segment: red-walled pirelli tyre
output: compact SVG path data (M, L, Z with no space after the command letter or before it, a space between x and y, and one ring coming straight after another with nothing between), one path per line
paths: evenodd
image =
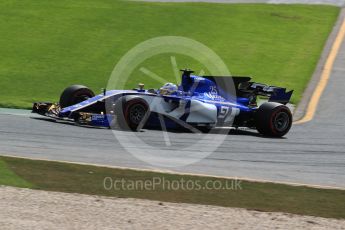
M88 99L95 96L94 92L87 87L86 86L78 85L72 85L64 90L60 97L60 106L63 108L79 103Z
M128 97L118 99L118 101L115 106L116 122L116 126L121 129L124 130L128 130L137 131L137 129L140 123L145 119L149 112L149 106L146 101L139 97L128 96Z
M277 137L281 137L288 133L291 127L292 123L292 116L291 112L287 106L277 103L269 102L265 102L267 103L262 104L257 111L256 118L256 127L259 133L266 136Z

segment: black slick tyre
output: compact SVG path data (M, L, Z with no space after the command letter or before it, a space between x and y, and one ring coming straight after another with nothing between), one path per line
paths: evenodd
M118 99L118 101L115 106L116 122L116 127L117 127L123 130L127 130L138 131L138 128L141 123L145 118L146 121L147 116L149 113L149 106L146 101L139 97L132 97L134 98L128 97L130 98L122 98Z
M291 127L292 123L292 116L291 112L287 106L278 103L269 102L262 104L259 108L256 113L256 127L259 133L265 136L276 137L282 137L288 133Z
M79 103L88 99L95 96L94 92L87 87L86 86L78 85L72 85L64 90L60 97L60 104L61 108L63 108Z

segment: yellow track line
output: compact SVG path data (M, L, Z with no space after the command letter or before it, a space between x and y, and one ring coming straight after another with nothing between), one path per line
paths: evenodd
M330 53L325 64L321 77L317 86L315 90L312 95L311 99L308 105L307 110L303 118L299 120L294 122L294 124L299 124L311 121L312 120L314 116L321 96L327 84L330 77L331 72L333 68L335 60L338 54L340 48L345 36L345 18L338 33L338 34L334 42Z

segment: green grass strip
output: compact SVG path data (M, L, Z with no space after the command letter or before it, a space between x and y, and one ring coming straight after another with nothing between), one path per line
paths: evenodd
M28 182L26 181L22 178L16 175L13 170L11 170L3 160L0 160L0 184L3 185L7 185L11 186L22 187L30 188L33 186ZM13 167L15 167L14 165Z
M57 101L63 89L71 84L84 84L100 94L100 89L104 88L115 65L126 52L139 43L151 38L162 36L181 36L191 38L204 44L216 52L224 61L233 75L245 75L254 76L255 81L294 89L293 102L298 102L316 66L326 40L333 27L339 13L339 8L331 6L257 4L170 3L156 3L101 0L48 1L44 0L1 0L0 5L0 106L23 108L30 108L33 101ZM144 67L155 73L168 82L176 82L169 56L176 56L178 68L190 67L198 72L202 69L207 73L207 69L190 57L173 54L162 54L151 58L140 64L127 81L125 89L131 89L141 82L145 83L147 87L159 87L163 85L139 71L139 67Z
M332 218L345 218L345 190L320 189L301 186L292 186L280 184L243 181L238 181L208 177L190 176L151 172L120 169L54 162L23 159L7 157L0 157L14 173L5 171L6 179L0 179L3 184L23 187L24 183L18 183L18 176L32 184L34 189L65 192L128 198L138 198L169 202L201 204L243 208L262 211L283 212ZM190 188L193 183L203 187L208 184L208 188L204 189ZM147 183L145 188L141 182ZM118 180L117 186L114 186L116 180ZM126 181L122 186L121 180ZM153 188L153 182L157 183ZM217 185L212 188L212 184Z

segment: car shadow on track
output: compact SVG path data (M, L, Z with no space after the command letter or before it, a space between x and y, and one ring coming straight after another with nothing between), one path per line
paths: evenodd
M276 139L278 138L276 137L270 137L264 136L257 132L256 130L247 128L221 128L223 129L220 133L216 127L215 129L210 131L211 132L205 132L205 134L215 134L222 135L239 136L252 136L254 137ZM279 137L278 139L284 139L284 137Z
M286 139L286 137L270 137L264 136L257 132L252 129L246 128L238 128L238 129L228 127L230 128L215 128L208 132L206 131L202 132L202 134L223 135L231 135L238 136L236 135L245 136L250 136L262 138L277 139ZM58 123L62 125L66 125L90 129L90 128L95 129L111 130L110 128L104 127L100 127L87 125L83 125L76 123L72 121L62 120L57 120L53 118L45 117L31 117L31 119L39 120L44 121L55 123ZM180 129L167 129L166 132L173 133L188 133L195 134L195 133L188 129L182 128ZM152 130L155 131L162 131L162 129L158 128L152 128L148 129L143 129L138 132L148 132ZM118 132L133 132L132 130L111 129Z
M96 129L102 129L109 130L109 128L105 127L92 126L88 125L82 125L72 121L64 120L57 120L53 118L45 117L31 117L31 119L44 121L48 122L57 123L62 125L66 125L71 126L84 128L91 129L89 128Z

